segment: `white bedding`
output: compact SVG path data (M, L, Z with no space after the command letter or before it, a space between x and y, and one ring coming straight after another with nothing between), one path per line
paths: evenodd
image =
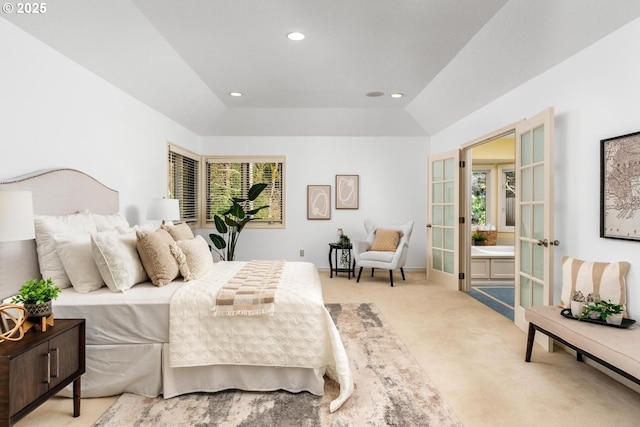
M331 403L330 410L336 411L353 391L353 379L344 347L337 330L324 305L317 269L313 264L300 262L285 263L275 295L275 309L273 315L245 316L215 316L213 310L218 289L239 271L246 262L225 262L218 264L202 279L190 282L176 291L171 301L170 316L170 366L174 368L213 365L235 365L309 368L314 369L326 369L331 378L340 383L341 389L340 396Z
M58 298L53 303L55 318L86 318L86 333L87 345L112 345L150 343L169 343L169 311L170 301L175 291L185 284L181 280L177 280L162 287L157 287L149 282L141 283L124 292L113 292L106 287L87 293L79 293L70 288L63 289Z

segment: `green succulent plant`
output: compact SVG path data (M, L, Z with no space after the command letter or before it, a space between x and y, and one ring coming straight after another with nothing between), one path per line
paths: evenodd
M19 293L13 297L11 301L14 303L33 304L42 304L48 301L56 299L61 291L61 290L58 286L54 285L51 278L35 280L30 280L21 286Z

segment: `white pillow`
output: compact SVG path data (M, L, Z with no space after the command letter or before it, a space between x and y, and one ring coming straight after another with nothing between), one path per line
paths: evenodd
M197 279L203 277L213 266L213 258L211 252L207 243L202 236L196 235L193 239L185 240L178 240L175 244L185 256L188 269L187 271L190 273L189 279ZM174 252L174 255L180 264L180 260Z
M136 247L137 240L135 231L132 228L122 233L111 231L102 232L91 235L91 244L93 257L102 278L110 290L116 292L123 292L136 284L149 280L140 259Z
M96 227L91 215L85 212L81 213L62 216L34 215L35 234L36 240L38 259L40 271L43 278L51 278L54 284L62 289L71 286L69 278L56 251L56 243L53 238L54 235L59 234L63 235L84 234L96 232Z
M96 226L98 232L116 229L121 228L128 229L130 226L124 215L118 212L113 214L106 215L91 213Z
M104 286L104 282L93 258L91 248L91 238L89 234L62 235L57 234L53 236L56 243L56 251L69 278L74 289L80 293L86 293L100 288Z

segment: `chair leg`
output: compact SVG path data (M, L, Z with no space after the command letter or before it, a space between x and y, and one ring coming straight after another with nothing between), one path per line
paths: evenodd
M375 269L373 268L372 267L371 273L371 277L374 277L374 273Z
M405 280L405 276L404 271L402 266L400 269L403 281Z
M392 288L394 286L393 281L393 270L389 270L390 278L390 284Z
M359 283L360 278L363 270L363 267L361 267L360 266L359 271L356 282Z

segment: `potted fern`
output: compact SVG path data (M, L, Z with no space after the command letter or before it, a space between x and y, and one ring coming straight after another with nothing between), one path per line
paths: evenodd
M56 299L61 291L59 287L54 285L51 278L36 280L30 280L21 286L19 293L12 298L12 303L21 303L28 312L28 317L32 318L45 317L51 316L52 308L52 301Z

